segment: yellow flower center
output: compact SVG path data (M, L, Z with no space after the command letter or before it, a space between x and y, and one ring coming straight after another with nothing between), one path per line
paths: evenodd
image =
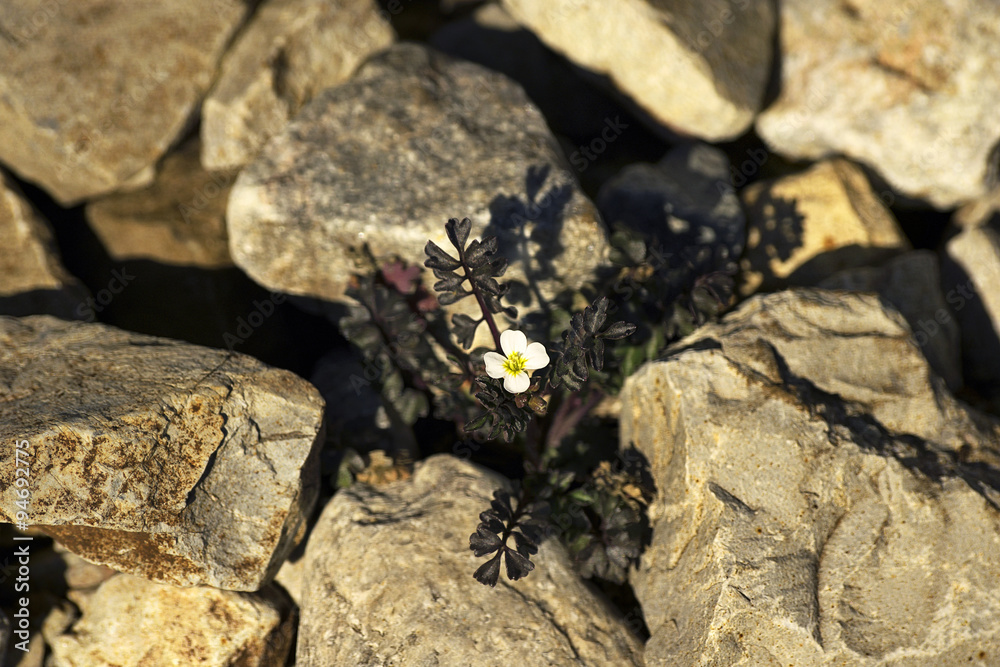
M510 354L503 363L503 368L509 375L516 376L525 371L527 360L521 353L515 351Z

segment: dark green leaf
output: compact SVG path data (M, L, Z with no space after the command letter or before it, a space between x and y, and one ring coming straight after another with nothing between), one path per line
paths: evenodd
M471 220L468 218L464 218L460 221L455 218L451 218L446 224L446 232L453 245L462 253L471 230Z
M452 271L462 266L459 260L451 256L432 241L428 241L423 250L428 257L424 264L427 268L448 271Z

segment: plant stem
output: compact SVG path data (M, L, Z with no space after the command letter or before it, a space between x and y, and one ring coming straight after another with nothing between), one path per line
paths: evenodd
M492 314L488 309L480 290L472 279L472 274L465 260L465 252L464 248L458 247L460 263L474 295L492 334L495 344L497 350L501 350L500 334L497 327Z

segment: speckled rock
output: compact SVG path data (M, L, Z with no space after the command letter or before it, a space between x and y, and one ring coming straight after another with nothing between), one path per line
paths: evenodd
M959 389L963 383L960 345L958 324L950 309L949 302L954 302L955 294L945 294L941 288L941 272L936 254L926 250L915 250L895 257L878 266L853 268L842 271L820 282L819 287L878 293L884 300L902 314L911 328L914 338L934 372L941 377L952 391Z
M0 253L0 314L17 316L33 314L49 314L66 319L78 319L77 309L89 296L87 289L63 267L50 226L30 204L10 178L0 172L0 237L3 247Z
M198 141L190 141L164 159L153 183L147 188L134 192L111 195L88 204L86 214L88 223L112 259L117 262L136 259L147 259L174 266L191 266L208 269L232 266L225 222L226 202L237 172L233 170L209 172L201 168L199 159L200 145Z
M80 615L60 633L45 633L52 652L49 664L53 667L106 667L110 665L205 665L220 667L270 667L284 664L291 648L296 614L290 600L272 585L252 594L220 590L208 587L178 588L127 575L115 575L91 593L74 595L74 601L80 609Z
M996 186L998 158L995 148L1000 137L1000 117L995 112L1000 100L1000 10L992 0L929 1L895 0L884 1L786 0L780 3L782 66L781 96L758 117L757 132L777 153L797 159L815 159L839 153L871 166L897 191L944 209L973 198Z
M478 525L478 514L488 507L493 491L505 482L495 474L450 456L439 454L419 464L412 479L376 488L358 484L339 492L325 508L307 543L305 581L296 662L299 667L334 665L459 665L490 664L627 666L643 664L641 644L630 634L626 620L577 576L563 547L549 541L542 544L533 573L521 580L509 583L504 577L494 590L477 582L471 575L481 563L468 548L468 537Z
M1000 602L993 592L1000 569L1000 424L955 402L930 373L901 318L873 296L816 290L794 290L751 298L717 325L710 325L679 344L667 360L648 364L627 380L622 396L621 442L632 442L649 458L659 494L650 509L654 537L631 581L651 632L645 664L685 665L924 666L995 663L1000 654Z
M949 240L946 246L944 267L944 286L950 295L949 302L954 310L961 332L962 354L967 379L989 393L1000 395L1000 293L997 288L1000 283L1000 232L993 225L984 225L966 229Z
M740 289L743 294L750 294L758 290L771 290L790 285L812 286L839 270L872 264L909 249L909 243L883 201L875 195L861 169L847 160L836 159L819 163L800 173L751 185L742 192L748 218L747 248L741 263L743 282Z
M301 536L318 489L316 456L324 404L313 386L286 371L268 368L251 357L118 330L104 325L65 322L44 315L24 318L0 318L0 438L29 441L33 480L28 524L40 527L73 552L89 560L156 581L184 586L209 585L232 590L256 590L269 581ZM0 521L14 522L14 448L0 450Z
M776 13L771 0L714 0L707 2L689 0L667 3L656 0L610 0L597 4L582 3L578 0L535 1L529 0L503 0L503 5L515 19L536 33L541 40L574 62L598 74L608 76L618 89L656 120L679 133L716 141L735 137L748 129L761 105L771 66L773 36L776 26ZM669 63L669 75L664 75L664 63Z
M365 58L391 44L395 36L389 24L380 14L375 0L267 0L258 9L222 62L218 80L202 107L202 163L207 169L218 170L242 166L252 160L270 137L278 133L312 96L324 89L345 81Z
M493 233L500 238L499 252L511 261L504 280L513 284L509 301L525 310L537 306L537 295L549 300L567 288L580 288L605 263L609 246L594 206L581 192L544 120L515 83L472 63L459 62L415 44L399 44L367 61L349 82L318 95L281 134L270 141L256 161L241 171L230 197L227 215L233 259L255 280L268 288L335 301L342 300L351 274L371 270L361 250L366 243L378 261L396 256L422 266L427 239L449 248L444 226L449 217L472 219L472 238ZM455 309L473 309L476 305L465 299Z
M23 178L39 184L64 206L101 194L151 182L156 161L184 132L209 86L226 45L247 14L249 3L233 0L186 0L168 3L144 2L109 3L104 0L76 0L72 2L30 0L5 4L0 11L0 62L5 63L0 76L0 159Z

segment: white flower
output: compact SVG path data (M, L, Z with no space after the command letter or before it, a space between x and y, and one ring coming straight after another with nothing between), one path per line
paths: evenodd
M545 367L550 361L543 344L536 342L528 344L526 337L521 331L507 330L500 335L500 342L504 355L493 352L485 352L484 359L487 374L491 377L497 379L503 378L505 391L516 394L526 391L530 384L530 372Z

